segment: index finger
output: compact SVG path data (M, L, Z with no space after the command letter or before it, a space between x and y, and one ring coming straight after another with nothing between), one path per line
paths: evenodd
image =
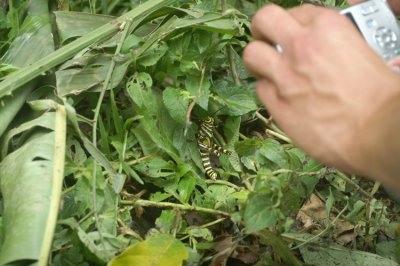
M294 19L298 21L301 25L306 26L310 24L314 21L317 14L321 12L321 9L326 9L324 8L323 8L308 4L305 4L300 6L289 9L288 12Z
M295 19L286 11L282 8L276 5L270 4L272 5L267 5L262 8L257 12L252 21L252 34L255 39L266 41L272 44L280 44L283 48L290 43L294 36L298 34L302 29L301 24Z

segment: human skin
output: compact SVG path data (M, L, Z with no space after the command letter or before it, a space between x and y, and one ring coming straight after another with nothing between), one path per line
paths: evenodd
M267 5L258 11L252 20L252 33L254 40L244 49L243 58L246 66L258 79L256 90L261 102L266 105L273 118L284 131L289 135L296 145L305 150L309 155L326 164L337 168L348 173L357 174L380 181L391 187L400 189L400 75L394 71L370 48L351 22L335 10L307 5L300 6L286 11L275 5ZM284 51L280 53L270 44L279 44Z

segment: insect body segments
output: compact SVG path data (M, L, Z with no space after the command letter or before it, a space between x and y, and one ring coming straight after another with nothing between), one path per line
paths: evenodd
M228 154L230 153L212 140L214 140L213 128L214 130L214 120L212 117L208 117L201 122L199 130L197 136L197 141L202 161L203 166L207 175L213 180L217 179L218 175L213 168L211 164L211 153L219 157L221 153Z

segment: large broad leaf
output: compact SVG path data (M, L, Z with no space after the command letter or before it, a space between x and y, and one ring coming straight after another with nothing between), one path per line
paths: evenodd
M264 230L256 235L260 236L262 242L272 247L274 251L282 260L287 265L299 266L302 265L287 245L279 236L272 232L267 230Z
M54 43L52 37L51 39L52 34L49 15L48 14L48 0L41 0L29 5L28 14L22 26L19 36L11 43L10 47L4 56L0 60L3 64L12 65L16 67L24 67L34 63L41 58L54 50ZM30 82L25 86L16 91L13 95L6 96L0 99L1 100L0 105L0 136L1 136L24 103L27 97L33 88L35 82Z
M59 11L54 13L56 17L56 21L60 38L61 38L62 42L70 38L78 37L82 36L111 21L114 17L110 16L95 14L76 12L69 12Z
M188 251L183 243L169 235L160 235L154 236L144 241L137 243L126 249L123 253L112 260L107 266L119 266L132 265L151 266L155 265L160 266L177 266L182 265L184 260L188 259Z
M324 266L351 265L376 266L376 265L385 266L398 266L399 264L392 260L371 253L354 250L350 250L335 246L325 247L308 246L306 247L301 247L300 250L304 260L307 264L319 266L318 265Z
M247 233L253 233L269 227L273 227L283 217L279 207L283 197L280 184L280 179L274 178L269 170L263 169L265 170L260 170L259 169L254 191L250 192L247 203L245 208L243 217L246 230Z
M224 105L224 109L221 109L220 114L225 114L234 116L238 116L243 115L249 112L257 110L257 100L253 90L243 86L242 87L229 83L225 81L220 82L216 82L213 89L217 95L213 97L216 101Z
M66 122L65 110L62 106L58 106L56 112L46 113L53 116L54 126L54 131L47 129L37 128L31 131L30 138L26 140L22 146L6 156L0 165L0 184L4 204L3 227L3 240L0 247L0 265L9 264L15 264L22 261L36 262L40 265L46 265L50 249L60 203L64 165Z
M185 124L186 118L186 114L188 109L189 103L189 96L187 92L183 90L182 90L169 87L163 91L163 101L168 111L172 118L173 119L177 122L182 125Z
M265 228L275 226L278 220L280 212L276 205L274 207L274 195L269 191L258 191L258 192L250 194L244 214L244 220L247 233L251 233L256 232Z
M40 75L44 72L56 66L70 58L83 49L93 44L106 39L119 32L126 25L125 20L140 20L148 14L159 9L160 7L168 5L174 2L176 0L152 0L144 3L129 12L114 20L94 30L80 38L66 45L52 53L51 53L37 61L34 65L18 70L8 75L4 81L0 85L0 97L11 94L14 90L18 89L21 85L25 84Z
M99 54L88 52L74 58L63 65L63 69L56 71L57 89L58 95L63 96L70 94L78 94L89 89L92 91L99 91L102 87L112 62L112 54ZM129 57L120 57L113 70L112 78L109 86L111 89L118 85L123 78L130 63Z

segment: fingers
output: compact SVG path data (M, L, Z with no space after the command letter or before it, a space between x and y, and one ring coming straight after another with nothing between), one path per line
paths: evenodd
M252 21L252 35L256 38L254 39L263 40L269 42L273 44L280 44L283 48L290 43L293 37L302 30L301 26L290 14L280 7L275 5L267 5L258 11L254 17Z
M320 13L322 8L314 6L309 4L306 4L301 6L290 9L288 11L289 14L302 25L307 25L311 23L312 23L316 16Z
M397 73L400 73L400 56L396 56L398 57L395 57L386 63Z
M292 114L292 110L290 106L284 98L280 97L278 89L274 83L264 79L259 81L258 81L256 89L257 94L262 103L266 106L269 112L280 127L284 131L288 134L287 130L293 128L295 122L297 123Z
M243 59L246 66L249 71L257 77L262 78L266 78L274 81L279 82L280 78L280 74L276 74L285 68L285 63L282 58L282 54L278 53L275 48L268 44L264 42L260 41L253 41L247 45L243 53Z
M398 0L388 0L388 2L393 11L396 15L399 15L400 13L400 1Z
M353 5L358 4L362 2L364 2L364 0L348 0L349 5Z

